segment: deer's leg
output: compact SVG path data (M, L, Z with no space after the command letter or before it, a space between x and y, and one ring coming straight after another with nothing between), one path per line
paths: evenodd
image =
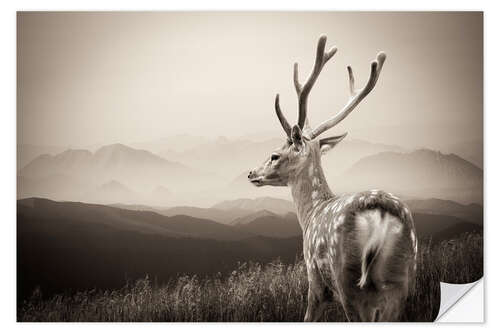
M321 317L328 303L325 291L326 286L324 286L319 276L313 273L310 280L309 284L308 295L308 303L306 312L304 320L306 322L318 321Z
M309 288L308 297L308 304L306 314L304 320L306 322L314 322L319 321L327 305L327 304L326 300L320 297Z

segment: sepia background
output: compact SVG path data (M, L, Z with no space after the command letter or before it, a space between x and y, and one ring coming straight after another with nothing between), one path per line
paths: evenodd
M297 263L301 254L301 234L288 188L256 188L247 182L247 171L257 166L286 139L273 110L275 93L281 93L282 108L290 121L297 118L297 100L292 80L293 64L297 60L301 79L310 73L318 36L328 35L327 47L336 45L339 51L325 67L309 98L309 118L313 126L338 112L348 100L347 64L352 66L359 87L368 79L370 63L379 51L385 51L388 57L376 87L353 113L327 135L350 133L344 141L323 158L323 166L332 191L342 193L377 188L391 191L405 200L412 208L419 238L450 249L462 260L456 273L447 270L448 282L466 282L482 276L482 261L467 252L482 248L483 199L483 14L478 12L168 12L49 13L18 12L17 23L17 133L18 263L18 305L22 308L20 320L47 320L45 311L31 312L22 307L23 301L39 294L44 297L94 288L111 290L149 274L159 285L181 274L207 275L232 272L239 264L252 261L266 264L278 258L285 264ZM430 305L430 312L415 316L407 315L407 320L432 320L439 306L439 297L420 303ZM238 320L223 315L205 320ZM296 318L275 316L266 320L288 320ZM434 252L429 244L427 255L435 261ZM468 267L472 260L481 267ZM173 320L169 316L154 319ZM303 309L296 309L298 319Z

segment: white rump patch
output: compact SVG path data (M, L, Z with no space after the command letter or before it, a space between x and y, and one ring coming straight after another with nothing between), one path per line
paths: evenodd
M366 264L366 257L370 251L376 251L379 264L383 263L392 253L395 243L402 231L403 227L401 221L396 217L390 214L386 213L383 219L380 209L372 209L357 214L356 219L357 240L359 247L362 251L362 273L361 278L358 284L361 288L365 285L368 275Z

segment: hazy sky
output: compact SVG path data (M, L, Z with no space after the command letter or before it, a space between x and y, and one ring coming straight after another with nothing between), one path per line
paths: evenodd
M291 122L296 120L297 110L292 78L292 62L298 61L302 81L310 71L318 38L322 33L328 36L327 48L336 44L339 51L324 69L309 99L309 117L313 125L338 112L348 99L347 65L352 64L359 88L367 80L370 61L383 49L388 57L376 88L364 101L331 135L346 130L354 137L406 145L439 145L480 139L482 135L483 42L482 13L418 13L238 12L153 12L145 13L118 12L114 13L19 13L18 18L18 143L82 146L103 143L146 141L179 134L232 137L254 133L257 141L263 133L278 136L283 134L273 111L274 94L281 93L283 109Z

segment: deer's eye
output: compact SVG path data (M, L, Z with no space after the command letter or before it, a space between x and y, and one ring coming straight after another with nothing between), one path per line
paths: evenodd
M279 159L280 157L280 155L278 154L273 153L271 156L271 161L275 161Z

